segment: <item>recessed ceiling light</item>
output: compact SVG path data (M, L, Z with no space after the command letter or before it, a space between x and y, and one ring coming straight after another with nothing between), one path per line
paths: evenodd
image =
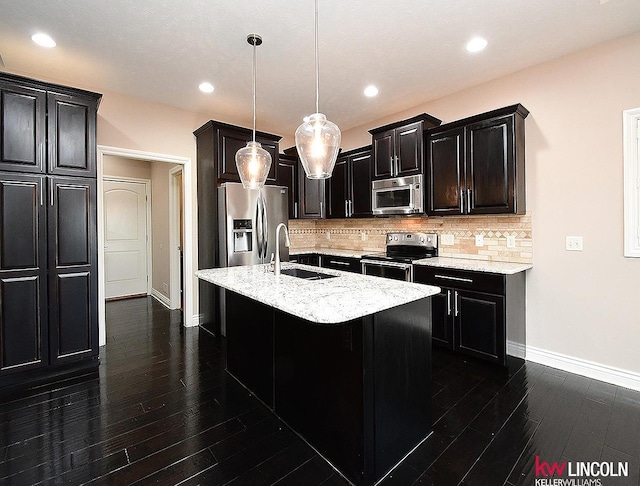
M471 53L475 53L483 50L487 45L487 40L483 38L477 37L476 37L472 39L466 44L466 50Z
M31 37L32 41L39 45L43 47L51 48L56 46L56 42L48 35L43 33L36 33Z
M211 83L205 82L204 82L199 85L199 89L203 92L206 93L210 93L214 91L214 87Z
M365 96L370 97L375 97L378 93L378 88L372 85L370 85L366 87L364 91Z

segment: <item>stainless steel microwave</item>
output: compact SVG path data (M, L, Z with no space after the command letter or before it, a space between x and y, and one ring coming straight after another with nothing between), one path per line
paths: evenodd
M372 210L374 215L397 215L418 214L424 212L423 182L423 175L415 175L417 176L400 177L382 180L372 181Z

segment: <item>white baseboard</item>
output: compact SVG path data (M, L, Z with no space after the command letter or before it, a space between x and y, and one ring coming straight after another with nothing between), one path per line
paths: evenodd
M526 359L526 346L522 344L507 340L507 354L511 356L515 356L516 357Z
M201 324L203 320L203 315L201 314L196 314L191 317L190 321L186 320L185 321L185 325L189 327L193 327L197 326ZM186 323L189 322L188 324Z
M162 304L169 309L171 309L171 303L170 299L156 289L152 288L151 291L151 296L153 297Z
M607 382L616 385L640 391L640 374L604 365L557 353L534 347L526 346L526 359L538 363L591 378Z

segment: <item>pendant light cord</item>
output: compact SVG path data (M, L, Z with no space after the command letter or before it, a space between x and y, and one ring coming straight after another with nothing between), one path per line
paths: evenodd
M315 51L315 65L316 87L316 113L319 113L319 65L318 42L318 0L315 0L315 45L314 43Z
M256 45L257 39L254 37L252 41L253 47L253 127L252 131L253 141L256 142L256 72L257 68Z

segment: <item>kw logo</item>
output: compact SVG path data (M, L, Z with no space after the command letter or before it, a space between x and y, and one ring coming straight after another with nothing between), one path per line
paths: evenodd
M536 456L535 461L535 473L536 477L544 476L545 477L556 475L560 476L564 473L567 463L563 462L559 464L556 462L550 464L547 462L541 462L539 456Z

